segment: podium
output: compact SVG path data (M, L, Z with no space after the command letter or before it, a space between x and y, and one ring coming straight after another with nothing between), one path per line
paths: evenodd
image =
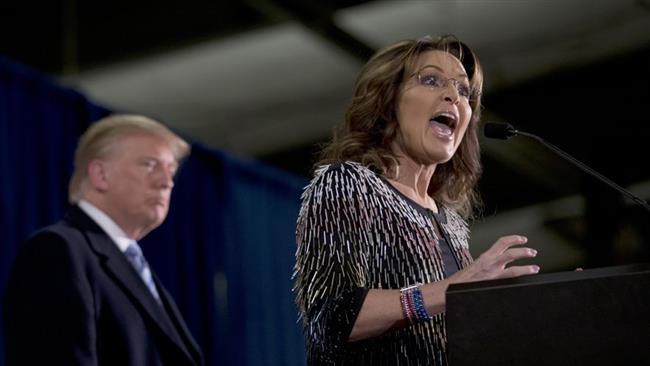
M451 285L447 290L446 303L449 366L478 365L650 365L650 263L624 266L598 268L576 272L561 272L508 279Z

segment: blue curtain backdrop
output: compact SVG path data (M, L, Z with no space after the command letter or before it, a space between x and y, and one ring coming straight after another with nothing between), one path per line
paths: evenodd
M169 215L165 223L142 241L143 249L151 265L175 298L188 324L204 351L207 365L304 365L304 347L291 292L291 275L295 245L294 232L300 194L305 180L252 161L243 161L197 144L192 144L192 153L179 172ZM0 226L2 233L0 244L0 294L4 296L9 268L20 244L34 229L59 221L67 207L67 184L72 171L73 152L79 136L90 123L110 113L108 109L94 104L78 92L58 85L44 76L0 57L0 208ZM4 366L4 338L0 330L0 366Z

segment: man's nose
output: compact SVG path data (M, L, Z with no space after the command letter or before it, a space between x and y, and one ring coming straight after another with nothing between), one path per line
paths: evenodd
M174 173L173 169L163 167L159 175L158 180L158 184L159 184L161 188L170 188L170 189L174 187Z

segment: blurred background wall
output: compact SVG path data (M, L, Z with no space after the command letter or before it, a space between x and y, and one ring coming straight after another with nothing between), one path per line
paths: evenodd
M333 126L342 120L356 74L374 50L401 39L452 33L476 49L486 74L483 121L504 121L541 136L645 199L650 198L650 165L647 161L650 124L647 109L650 80L650 0L427 0L333 0L268 0L164 2L120 0L100 3L75 0L40 2L25 0L0 4L0 54L5 66L0 108L1 168L3 225L11 225L11 235L5 234L0 272L5 273L20 239L30 230L56 220L65 206L65 190L46 191L54 202L45 214L31 198L52 175L15 189L17 176L28 177L41 169L43 156L62 150L56 184L65 186L71 165L65 165L78 135L93 118L112 111L137 112L157 118L195 142L199 167L177 186L174 202L200 202L196 197L184 196L183 190L200 183L202 195L221 197L221 210L196 211L215 216L215 230L196 237L196 228L173 218L181 203L172 206L169 228L160 231L204 240L199 246L178 240L152 260L176 295L189 301L181 306L188 318L196 301L205 300L199 314L213 314L213 334L201 327L201 317L191 321L213 364L243 364L232 352L248 353L266 336L279 340L266 347L283 347L287 360L254 352L246 364L300 364L302 350L295 344L299 331L294 319L238 327L226 307L237 306L237 317L250 316L257 306L286 314L293 312L289 290L293 228L300 189L310 175L318 145L330 139ZM500 235L515 233L527 235L539 254L536 260L545 272L643 262L650 260L650 215L533 142L520 137L506 141L482 140L485 173L479 185L485 202L483 218L473 224L472 251L478 255ZM275 273L281 283L278 303L267 307L246 296L248 288L226 285L247 268L268 267L255 275ZM7 97L16 88L8 80L23 72L54 94L41 94L35 102L18 109L16 99ZM50 150L17 149L14 131L32 106L45 101L54 107L28 117L33 123L23 141L55 140ZM261 242L247 236L254 228L236 223L249 220L263 226L271 211L283 222ZM63 115L57 107L59 94L73 93L90 107ZM209 250L211 263L200 265L200 287L187 289L192 278L174 276L198 266L193 260ZM42 126L54 116L67 134L51 135L57 128ZM182 265L171 259L180 247L190 247ZM281 247L276 261L260 255ZM245 282L259 285L263 278L250 275ZM243 342L234 350L224 339ZM237 297L239 302L223 302L223 296ZM246 243L247 250L236 251L236 243ZM266 213L256 209L264 201ZM34 81L23 87L33 91Z

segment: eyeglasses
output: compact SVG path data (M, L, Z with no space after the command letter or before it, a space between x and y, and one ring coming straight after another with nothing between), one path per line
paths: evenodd
M414 74L417 78L419 85L435 90L442 89L448 86L450 81L460 96L468 100L476 98L479 94L472 90L472 89L467 82L461 80L457 80L453 78L447 78L430 66L427 66Z

